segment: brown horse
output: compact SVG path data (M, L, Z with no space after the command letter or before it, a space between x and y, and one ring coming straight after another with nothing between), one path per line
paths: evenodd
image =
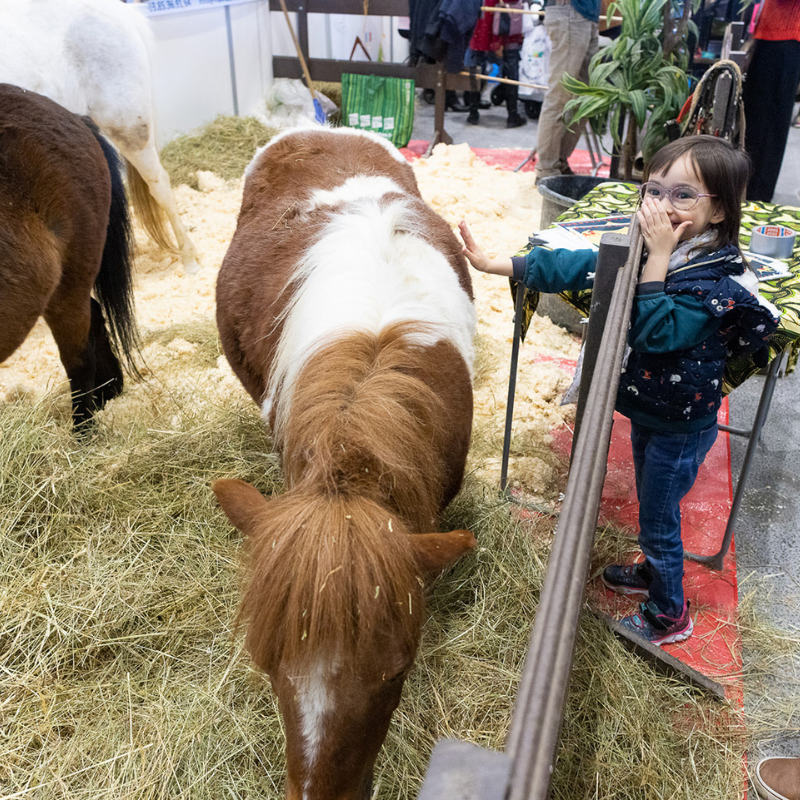
M23 342L39 317L43 315L53 334L70 383L74 424L79 427L88 423L94 413L123 389L123 375L115 349L122 353L131 372L137 373L132 361L137 339L133 310L130 222L118 157L91 122L74 115L43 96L6 84L0 84L0 320L0 363L11 355ZM98 300L90 297L94 287Z
M438 514L459 490L469 443L472 415L471 374L475 320L470 281L460 247L448 225L422 202L411 167L396 150L379 138L353 131L320 129L283 133L257 154L248 171L238 226L218 277L217 318L226 358L272 427L282 459L287 491L270 501L242 481L220 480L212 486L231 523L250 536L251 570L240 613L248 620L246 644L255 662L268 673L282 709L287 739L287 797L299 800L338 800L369 797L372 769L417 650L423 616L423 577L437 572L475 545L469 531L435 532Z

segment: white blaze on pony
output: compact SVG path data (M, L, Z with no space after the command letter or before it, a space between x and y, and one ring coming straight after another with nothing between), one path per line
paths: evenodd
M226 358L273 428L286 479L286 493L269 500L242 481L218 480L213 488L231 522L250 536L251 571L241 607L248 624L246 644L256 663L269 674L287 727L287 797L323 800L368 797L372 768L416 653L422 619L424 576L441 570L475 545L469 531L434 532L438 514L457 492L462 479L471 430L473 339L476 323L468 273L460 245L447 224L422 202L411 167L383 139L350 131L318 128L282 134L259 152L248 170L239 222L217 283L217 318Z
M0 4L0 80L44 95L76 114L90 117L126 159L129 186L136 211L149 234L159 246L167 250L174 249L164 228L163 215L167 217L175 235L186 272L195 272L199 269L196 250L180 219L168 175L159 161L155 140L150 63L150 32L147 22L133 7L115 0L4 0Z

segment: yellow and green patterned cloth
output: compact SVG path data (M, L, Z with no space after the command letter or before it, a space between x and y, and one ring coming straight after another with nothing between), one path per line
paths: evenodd
M796 240L789 268L793 275L759 283L760 293L782 312L779 328L770 341L770 360L789 347L790 354L788 372L793 370L800 352L800 234ZM562 214L556 222L561 222L621 215L632 215L638 204L638 187L631 184L609 182L596 187ZM743 207L740 241L743 249L747 249L752 228L766 224L784 226L800 232L800 208L756 202L746 202ZM726 367L724 392L729 392L760 369L750 358L728 363ZM585 315L589 313L591 292L587 290L579 292L567 291L558 296ZM538 303L539 293L525 289L522 335L523 340ZM516 255L524 255L532 249L530 243ZM512 296L515 296L517 284L512 281Z

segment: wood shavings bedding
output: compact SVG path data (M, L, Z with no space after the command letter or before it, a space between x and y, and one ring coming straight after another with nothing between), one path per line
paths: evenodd
M203 270L187 277L177 257L159 252L138 228L136 233L135 290L137 319L146 345L143 352L149 369L155 376L169 364L172 375L177 361L190 355L195 344L178 336L166 345L149 343L154 333L169 327L214 318L214 292L217 273L235 229L244 180L226 182L210 173L203 173L200 192L183 185L177 188L176 197L180 212L200 251ZM488 255L511 254L522 248L538 225L541 204L532 173L512 173L485 164L465 145L438 145L429 159L420 159L413 164L423 198L454 228L463 217ZM525 440L525 453L515 446L510 472L523 489L537 497L552 498L557 491L553 481L558 467L547 445L550 429L573 420L574 406L559 406L559 399L572 377L563 365L578 358L579 340L545 318L534 316L526 345L521 348L514 417L517 445ZM513 311L507 280L472 271L480 334L493 354L488 369L475 393L476 420L497 450L477 465L494 482L498 481L513 329ZM44 322L40 320L22 347L0 366L0 401L36 400L49 392L65 396L68 386L55 344ZM209 375L210 382L228 393L235 384L223 357L217 364L218 377Z

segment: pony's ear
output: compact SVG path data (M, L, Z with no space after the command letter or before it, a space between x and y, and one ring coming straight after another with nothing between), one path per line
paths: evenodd
M265 510L268 504L267 500L259 491L249 484L241 480L222 479L212 482L211 487L230 522L243 533L250 534L255 521Z
M435 574L439 572L476 546L477 542L473 534L465 529L441 533L409 534L410 539L415 558L420 569L427 574Z

